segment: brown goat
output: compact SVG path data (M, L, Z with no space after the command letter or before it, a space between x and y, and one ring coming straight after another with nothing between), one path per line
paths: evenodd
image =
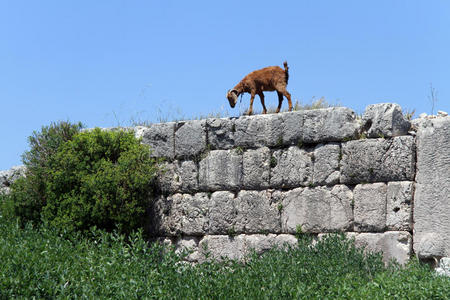
M263 108L263 114L268 113L265 104L263 91L277 91L279 102L276 113L280 111L283 99L283 95L287 98L289 106L289 111L292 111L292 107L291 96L289 92L287 92L286 87L288 83L289 76L287 63L285 60L284 65L284 70L277 66L273 66L254 71L246 76L232 89L227 92L227 98L232 108L234 108L237 102L238 96L246 92L251 94L250 105L248 112L249 116L252 114L254 98L256 94L259 95Z

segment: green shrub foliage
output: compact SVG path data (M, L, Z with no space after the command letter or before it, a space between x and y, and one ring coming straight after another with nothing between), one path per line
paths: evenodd
M49 135L46 127L41 134L35 134L30 152L25 155L26 166L32 166L25 177L12 186L12 193L16 214L24 221L43 221L67 232L85 231L94 226L110 231L117 227L125 234L143 226L145 210L149 207L149 202L154 191L154 180L157 169L156 161L151 158L149 148L136 139L133 133L124 131L103 131L97 128L91 131L78 132L80 127L74 126L72 131L52 129L51 143L40 143L41 137ZM54 127L66 127L66 124L59 124Z
M63 122L52 123L51 125L42 127L41 131L34 131L32 135L28 139L30 150L25 152L22 157L23 162L26 167L25 177L17 180L11 187L11 192L10 199L13 204L11 214L16 215L24 222L29 221L36 223L40 221L42 208L46 205L46 187L49 179L51 162L61 145L70 140L76 134L83 128L82 123L74 124Z
M147 146L141 144L132 133L122 131L110 132L103 131L98 128L91 132L84 132L77 135L70 141L64 144L57 153L53 161L46 191L47 195L47 204L43 210L43 218L58 227L69 229L85 230L93 226L109 230L119 226L123 232L129 233L143 225L145 211L149 205L149 201L153 191L153 180L157 171L154 159L150 158L150 151Z

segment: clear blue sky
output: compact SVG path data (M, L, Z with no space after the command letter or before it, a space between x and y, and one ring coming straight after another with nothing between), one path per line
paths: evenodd
M324 97L331 103L339 102L361 114L367 105L382 102L396 102L405 109L431 113L430 84L436 89L438 99L435 110L450 111L450 1L405 1L391 0L379 1L88 1L0 1L0 171L21 163L21 154L28 148L27 137L43 126L59 120L82 121L87 127L127 125L134 121L153 121L202 115L220 111L233 117L248 106L249 96L244 97L240 108L230 109L224 93L250 71L272 65L281 65L287 59L290 69L289 89L294 99L307 103L314 97ZM266 93L266 104L276 106L276 94ZM261 109L258 97L255 102L255 109Z

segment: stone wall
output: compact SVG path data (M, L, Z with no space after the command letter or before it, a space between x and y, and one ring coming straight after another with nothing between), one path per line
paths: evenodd
M368 106L362 118L357 118L353 111L343 107L234 118L223 118L155 124L148 127L134 127L135 134L153 149L153 156L165 158L164 170L159 177L161 193L149 210L150 229L154 237L181 248L189 248L193 251L187 259L191 261L203 261L209 255L214 258L222 257L241 258L252 249L263 251L276 245L295 244L297 232L310 233L318 237L331 232L342 232L355 239L356 244L375 251L382 250L386 261L393 258L403 263L414 253L423 259L450 256L450 132L450 118L443 112L439 117L429 116L414 120L413 125L405 119L398 105L387 103ZM5 190L21 169L0 173L0 187Z
M223 256L240 258L253 248L260 251L286 243L296 243L295 233L300 232L318 235L333 232L344 232L355 238L357 245L366 245L369 250L383 250L386 260L393 258L404 263L412 252L413 217L412 213L416 164L416 150L415 135L408 133L411 124L404 117L398 104L369 105L362 119L358 119L353 111L343 107L274 114L156 124L148 128L136 127L136 134L154 149L153 156L167 158L159 181L164 195L156 199L151 215L153 235L179 247L189 247L194 251L188 258L193 261L204 261L206 252L217 259Z

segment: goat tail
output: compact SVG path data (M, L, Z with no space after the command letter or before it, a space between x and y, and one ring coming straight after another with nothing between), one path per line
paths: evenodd
M285 77L286 85L288 84L289 75L288 68L289 70L288 66L287 61L284 61L283 65L284 64L285 73Z

